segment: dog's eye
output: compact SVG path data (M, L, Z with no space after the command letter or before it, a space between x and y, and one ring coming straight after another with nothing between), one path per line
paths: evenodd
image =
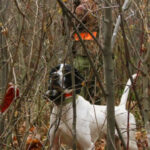
M58 71L60 67L60 65L56 66L56 67L51 69L50 75L50 77L53 73Z
M56 69L52 69L51 73L50 71L50 77L54 72L58 71Z

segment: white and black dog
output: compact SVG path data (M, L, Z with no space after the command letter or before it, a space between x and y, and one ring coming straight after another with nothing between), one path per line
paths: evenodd
M50 143L53 150L58 150L61 143L63 143L69 146L72 146L72 139L73 141L72 130L73 116L72 99L73 101L72 94L73 91L72 86L72 78L71 73L72 67L67 64L61 64L51 70L50 75L50 84L49 89L46 94L49 95L50 100L54 101L54 107L50 119ZM76 127L77 149L86 150L91 150L95 149L95 143L101 135L106 135L107 131L106 106L96 105L91 104L81 96L79 95L82 84L83 78L76 69L74 69L75 75L75 82L76 104ZM115 117L121 132L124 139L125 143L127 143L129 138L129 150L138 150L135 137L136 124L134 116L126 110L126 104L129 91L131 84L130 78L125 87L121 100L120 105L115 107ZM127 129L129 126L129 137L127 135ZM132 76L133 80L136 76L136 74ZM115 136L118 136L117 131Z

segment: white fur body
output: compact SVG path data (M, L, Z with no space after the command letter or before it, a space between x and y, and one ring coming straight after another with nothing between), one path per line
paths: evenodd
M81 150L90 150L94 149L94 144L98 139L101 135L107 134L107 127L106 110L106 106L92 105L81 96L77 96L76 102L77 120L76 126L77 138L77 143ZM53 134L55 129L55 125L51 128L50 133L50 138L52 144L53 138L60 136L61 142L66 144L70 146L72 146L72 132L73 114L72 103L70 103L65 106L63 106L61 116L61 120L57 131L55 137L53 137ZM127 143L127 131L128 125L127 127L128 117L128 111L122 106L116 106L115 109L115 114L116 120L122 133L124 139ZM130 124L130 129L129 134L130 132L130 142L129 144L130 150L137 150L135 135L136 125L134 117L130 112L129 120ZM55 106L52 113L51 118L51 124L57 120L55 119L58 119L57 115L59 115L59 112L60 108L56 106ZM116 135L117 137L117 133L116 131Z

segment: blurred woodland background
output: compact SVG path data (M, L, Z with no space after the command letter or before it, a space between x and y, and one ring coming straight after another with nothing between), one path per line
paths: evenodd
M75 30L73 24L79 31L84 30L76 19L77 18L82 21L75 8L78 4L76 0L62 0L63 3L74 16L71 15L69 20L63 9L59 4L57 0L0 0L0 105L2 106L4 102L4 98L10 82L14 83L15 89L19 88L20 94L13 102L8 109L0 114L0 150L6 149L9 150L16 149L21 150L28 149L49 149L48 135L49 125L49 119L52 107L52 103L46 100L44 96L48 87L49 73L50 69L60 63L73 63L78 69L81 64L80 72L81 71L86 80L84 88L85 92L83 92L89 101L93 101L97 104L106 104L103 94L87 58L86 54L83 50L83 45L77 40L74 37ZM137 141L140 150L147 148L148 140L150 141L150 4L149 0L131 0L125 9L121 9L123 4L128 1L120 0L112 0L110 5L112 12L113 32L116 26L116 21L119 15L122 15L121 23L116 34L116 38L112 47L114 66L114 90L115 104L118 104L125 84L130 75L137 72L139 75L134 83L134 87L131 91L128 102L128 109L134 113L137 123ZM102 47L104 47L105 25L105 9L104 0L88 0L95 3L94 13L89 15L83 24L92 32L96 30L96 38ZM102 50L95 40L83 40L87 48L90 57L93 61L93 65L99 76L104 86L104 63ZM100 140L97 145L97 150L103 150L105 141ZM83 60L79 57L78 53L82 53ZM81 66L86 64L85 71ZM32 148L30 144L34 144Z

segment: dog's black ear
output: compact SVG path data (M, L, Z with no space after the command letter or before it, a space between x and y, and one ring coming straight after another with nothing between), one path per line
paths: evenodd
M63 98L61 96L62 93L60 92L55 93L55 96L53 92L54 91L50 91L49 97L51 101L52 101L57 105L61 103L61 98L63 102Z
M84 78L83 77L77 69L73 69L75 70L75 84L76 94L79 94L81 90L84 80Z

